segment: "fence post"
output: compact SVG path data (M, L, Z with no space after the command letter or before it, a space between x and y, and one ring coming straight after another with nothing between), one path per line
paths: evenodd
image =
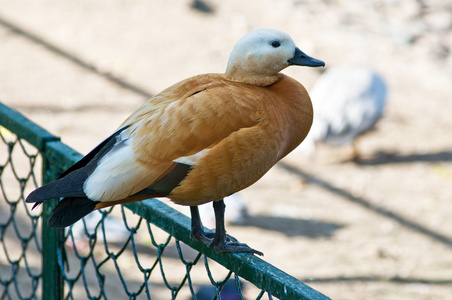
M56 206L58 199L50 199L52 200L45 201L42 206L42 249L43 253L42 264L42 275L43 279L42 290L42 300L59 300L63 299L64 293L64 283L62 274L58 262L57 249L63 250L62 242L64 235L64 229L51 228L47 224L49 218L50 218L52 209ZM58 176L59 171L56 167L52 167L47 158L44 151L42 151L42 183L45 184L55 180Z

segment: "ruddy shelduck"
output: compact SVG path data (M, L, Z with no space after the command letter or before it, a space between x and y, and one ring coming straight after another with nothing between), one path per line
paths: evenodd
M312 105L308 94L304 87L293 79L279 72L290 65L317 67L324 66L324 62L307 56L295 44L289 35L279 30L267 29L256 29L240 39L233 49L224 74L205 74L192 77L175 84L153 97L136 110L116 131L82 159L60 175L59 179L33 191L26 200L37 205L50 198L63 197L54 209L48 226L57 227L69 226L94 210L128 202L139 201L153 197L166 197L177 204L190 206L192 220L191 234L193 238L213 247L219 252L240 252L262 254L226 234L224 223L225 206L223 198L249 186L258 180L276 163L301 143L308 133L313 119ZM216 219L216 232L205 231L200 220L198 205L212 201Z

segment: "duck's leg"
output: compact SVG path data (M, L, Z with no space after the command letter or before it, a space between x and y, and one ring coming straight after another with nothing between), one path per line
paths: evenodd
M198 241L200 241L209 246L213 243L214 232L206 232L205 233L203 224L202 224L199 212L198 206L190 206L191 218L191 237Z
M191 213L191 237L198 241L200 241L210 247L212 244L213 240L215 236L215 230L207 229L205 229L202 223L199 212L198 206L192 206L190 207ZM237 240L231 236L227 235L226 236L227 240L230 241L236 242Z
M251 248L247 245L242 243L237 242L237 240L231 238L226 234L225 227L225 217L224 219L225 211L225 205L223 199L222 200L213 202L213 206L215 214L216 224L216 228L214 237L212 245L216 250L218 252L225 252L248 253L252 253L257 254L262 256L263 254L262 252L255 250Z

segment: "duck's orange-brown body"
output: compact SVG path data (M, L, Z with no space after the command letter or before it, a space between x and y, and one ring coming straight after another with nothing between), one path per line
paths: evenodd
M276 82L268 86L262 87L228 80L221 74L206 74L190 78L172 86L154 97L144 104L124 122L123 126L129 126L128 131L132 140L132 145L138 161L151 170L144 186L150 185L168 171L173 165L175 160L186 157L194 163L193 168L168 197L177 204L196 205L221 199L252 184L260 178L279 160L300 144L310 130L313 115L311 102L305 88L292 78L281 74ZM196 156L201 151L203 155Z

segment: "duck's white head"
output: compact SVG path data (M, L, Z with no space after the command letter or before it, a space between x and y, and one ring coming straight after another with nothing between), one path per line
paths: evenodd
M291 65L309 66L312 67L325 66L324 62L310 57L303 53L295 44L291 37L286 33L282 31L273 29L257 29L250 32L240 39L234 47L231 53L228 63L225 75L230 80L265 86L274 83L279 77L278 73L285 68Z

